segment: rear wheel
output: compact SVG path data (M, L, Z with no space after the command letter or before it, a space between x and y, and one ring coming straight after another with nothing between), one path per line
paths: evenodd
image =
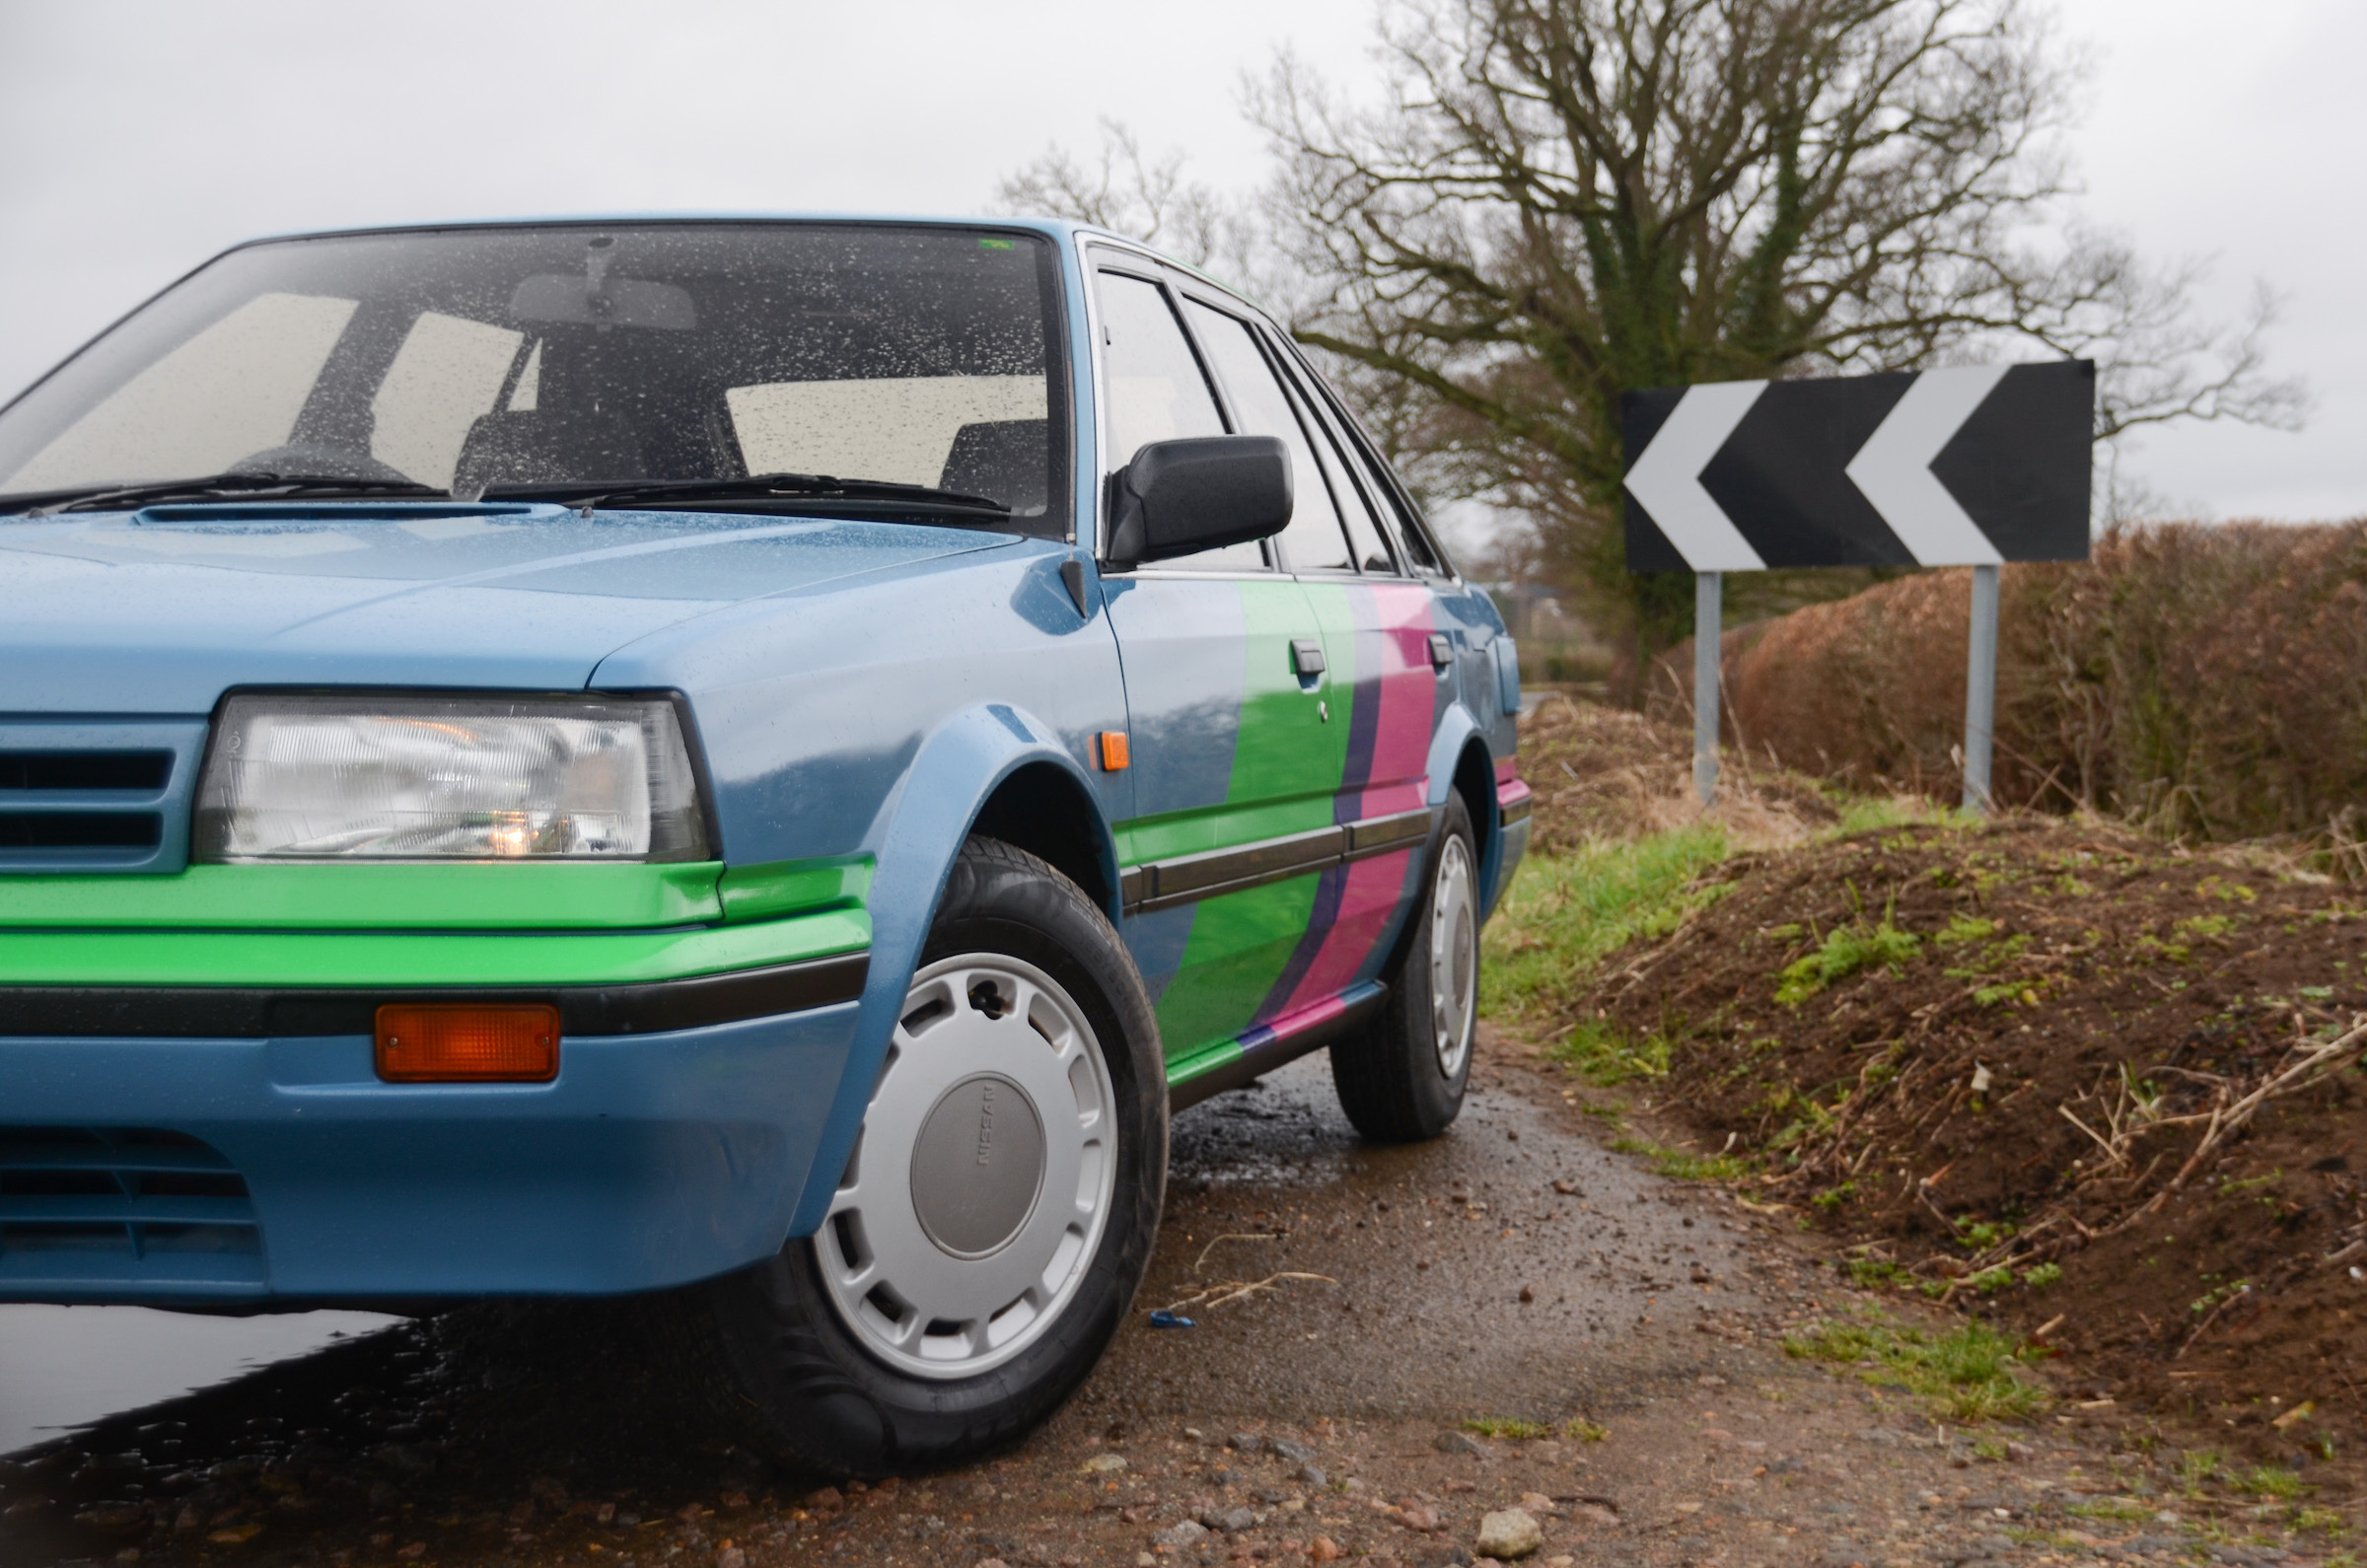
M1412 1142L1437 1136L1457 1119L1469 1077L1477 1011L1478 928L1477 860L1470 818L1459 796L1450 795L1412 929L1405 940L1380 1013L1359 1033L1335 1042L1329 1049L1335 1088L1342 1106L1360 1133L1377 1142Z
M1093 1367L1128 1308L1155 1238L1166 1164L1166 1099L1156 1027L1138 975L1104 913L1045 862L995 840L976 839L958 860L869 1103L863 1127L819 1235L791 1242L774 1259L678 1297L675 1326L713 1404L785 1462L828 1474L874 1476L943 1466L1010 1443L1049 1415Z

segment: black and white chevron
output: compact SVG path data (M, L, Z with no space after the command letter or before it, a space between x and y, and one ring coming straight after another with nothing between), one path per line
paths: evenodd
M1993 564L2003 560L2084 560L2088 553L2095 367L2078 360L1804 381L1722 383L1631 392L1623 398L1626 554L1630 570L1743 571L1784 567Z

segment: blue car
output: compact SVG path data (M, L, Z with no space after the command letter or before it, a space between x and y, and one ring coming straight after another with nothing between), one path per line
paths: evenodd
M1514 769L1517 659L1490 601L1458 576L1373 443L1275 323L1227 288L1114 236L1060 223L737 220L472 225L314 235L238 247L164 291L0 410L0 1300L244 1310L641 1293L720 1413L789 1461L870 1475L946 1463L1017 1438L1077 1387L1126 1313L1155 1240L1172 1111L1326 1046L1346 1114L1374 1140L1434 1137L1457 1116L1471 1059L1480 926L1525 848L1529 793Z

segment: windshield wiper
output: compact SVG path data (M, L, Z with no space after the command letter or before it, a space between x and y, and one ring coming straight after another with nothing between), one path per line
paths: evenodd
M887 510L981 519L1008 519L1011 509L992 499L929 486L803 473L775 472L745 477L554 484L507 484L486 487L484 499L543 499L582 508L719 502L775 509L811 509L818 503L827 509Z
M251 471L123 486L89 487L0 495L0 511L23 511L27 516L43 517L66 512L113 509L180 500L206 500L234 496L247 499L321 499L344 496L380 496L449 498L449 491L413 481Z

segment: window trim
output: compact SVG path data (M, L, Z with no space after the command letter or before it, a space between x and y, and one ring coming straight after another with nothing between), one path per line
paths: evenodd
M1418 579L1442 579L1462 586L1465 579L1400 477L1381 455L1377 444L1338 395L1314 369L1304 353L1287 332L1276 327L1275 334L1302 369L1308 382L1319 392L1371 469L1381 477L1388 496L1404 529L1418 538L1440 564L1435 570L1410 561L1403 563L1408 574Z
M1262 564L1254 568L1245 564L1196 568L1172 561L1145 562L1124 570L1112 569L1108 562L1106 522L1113 511L1112 484L1117 470L1107 463L1114 449L1110 430L1111 398L1105 352L1108 346L1098 294L1098 278L1106 272L1149 284L1158 290L1200 372L1227 434L1237 434L1242 426L1232 398L1181 307L1185 297L1176 286L1167 263L1147 252L1113 247L1098 235L1079 248L1089 311L1096 410L1096 439L1104 467L1096 480L1095 558L1101 572L1122 579L1204 581L1269 581L1289 574L1273 538L1257 540Z
M1279 572L1290 577L1331 581L1366 575L1355 560L1354 543L1341 518L1339 497L1323 465L1318 445L1323 433L1308 430L1309 409L1303 408L1291 378L1269 343L1262 314L1221 295L1214 299L1178 289L1178 298L1199 305L1241 325L1257 353L1277 383L1310 450L1317 458L1318 479L1332 505L1350 564L1348 568L1301 567L1291 561L1283 531L1270 537L1268 554ZM1213 360L1194 340L1205 369L1213 370ZM1179 310L1179 317L1191 331L1190 318ZM1211 380L1221 383L1221 377L1212 375Z

